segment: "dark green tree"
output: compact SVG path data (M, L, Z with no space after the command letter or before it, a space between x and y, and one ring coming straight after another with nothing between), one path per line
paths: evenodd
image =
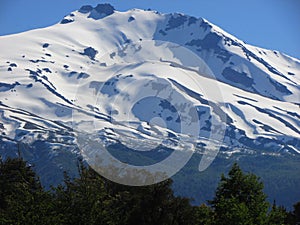
M190 204L190 200L186 198L179 197L175 197L173 192L171 188L172 180L167 180L160 183L148 186L140 187L129 187L123 186L124 190L117 194L122 197L123 201L118 204L123 205L118 209L123 212L124 211L126 224L138 224L142 225L151 224L193 224L194 219L193 208Z
M60 215L61 224L75 224L81 225L88 224L90 225L95 224L117 224L118 219L114 213L113 202L114 204L114 197L108 194L105 188L105 183L103 178L99 176L96 172L89 167L84 167L82 163L79 166L79 178L71 179L65 172L64 184L54 188L55 194L54 206L57 210L55 214ZM114 220L114 223L110 222Z
M277 206L275 200L274 202L268 216L268 225L282 225L287 224L286 222L288 213L287 212L285 208L281 206Z
M194 212L189 199L180 197L175 197L171 188L172 180L167 180L155 185L140 187L131 187L114 183L102 177L89 167L85 167L82 163L79 166L79 177L72 180L69 176L65 175L64 185L61 185L54 189L55 193L55 208L58 209L56 214L61 216L60 218L61 224L78 224L82 225L87 224L119 224L126 225L137 224L141 225L164 224L172 224L176 225L182 224L186 225L190 224L194 224Z
M294 209L293 213L295 217L296 223L299 224L300 224L300 202L298 202L294 205Z
M30 166L20 157L12 159L8 158L4 161L0 158L0 224L51 224L51 221L48 220L51 209L51 197L50 193L44 191L38 178Z
M300 202L298 202L294 205L294 209L293 211L288 213L287 216L286 220L286 224L295 225L296 225L300 224Z
M215 216L213 211L210 207L205 204L203 204L194 208L194 224L199 225L212 225L214 220L215 220Z
M232 167L228 174L228 177L222 176L214 198L210 203L215 212L215 224L221 225L225 225L229 224L234 225L259 225L267 223L267 215L269 204L266 200L266 196L263 191L263 184L256 175L252 174L244 174L236 162Z
M9 158L4 161L0 158L0 224L54 224L91 225L96 224L121 225L148 225L152 224L175 225L223 225L227 224L234 225L238 224L249 225L270 225L297 224L300 220L300 201L294 205L294 211L289 213L282 207L276 206L275 201L270 211L268 209L269 205L263 192L263 184L254 174L244 174L238 165L234 164L227 177L222 176L214 198L210 203L211 207L204 204L197 206L192 206L188 198L175 196L172 189L172 180L170 179L157 184L141 187L130 187L112 182L102 177L91 168L82 163L78 165L79 174L78 178L71 178L65 173L64 185L52 188L52 192L45 191L31 166L20 157L13 159Z

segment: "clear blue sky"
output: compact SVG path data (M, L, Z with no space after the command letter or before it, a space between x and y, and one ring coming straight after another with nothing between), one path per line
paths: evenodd
M99 3L111 3L118 11L124 11L133 8L137 8L146 9L150 8L164 13L173 12L180 12L198 17L202 17L219 26L228 32L236 36L247 43L270 49L278 50L297 58L300 59L300 0L193 0L109 0L103 1L97 0L0 0L0 35L4 35L47 26L54 24L61 20L63 16L79 8L83 5L90 4L95 6Z

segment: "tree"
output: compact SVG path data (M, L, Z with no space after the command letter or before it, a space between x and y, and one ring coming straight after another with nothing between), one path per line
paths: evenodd
M115 185L119 186L119 189L125 188L124 190L119 192L118 194L124 200L118 203L123 206L118 210L125 212L125 224L138 224L142 225L159 224L172 224L176 225L183 224L194 224L194 219L193 208L190 204L190 199L175 196L171 187L173 181L169 179L160 183L142 187L129 187L121 185L115 184Z
M48 220L48 215L51 206L50 201L51 197L49 193L44 191L38 178L30 166L20 157L12 159L8 158L4 161L0 159L0 219L1 224L51 224Z
M300 202L298 202L294 205L294 209L293 213L295 216L296 224L300 224Z
M300 202L296 202L298 203L294 204L294 209L293 211L288 213L287 215L286 222L287 224L296 225L300 224Z
M89 224L89 225L96 224L112 224L111 222L113 219L116 223L118 220L113 213L114 211L112 205L114 201L114 198L108 194L105 188L105 183L103 178L99 176L96 172L89 167L86 168L82 163L78 165L79 171L79 177L72 180L65 172L64 185L60 185L54 189L54 203L57 215L60 215L61 224L76 224L80 225Z
M288 214L285 208L280 206L276 206L276 202L274 201L272 208L268 216L268 225L282 225L286 224L287 216Z
M270 211L268 213L268 204L266 200L266 196L263 192L263 185L255 175L243 173L237 164L233 165L227 177L222 176L214 198L210 203L211 207L204 204L197 206L192 206L188 198L175 196L172 189L172 180L168 179L160 183L142 187L131 187L112 182L102 177L91 168L82 163L78 164L79 177L72 179L65 173L64 185L52 188L52 192L45 191L31 166L20 157L15 159L8 158L4 162L0 157L0 224L62 224L83 225L87 224L128 225L134 224L147 225L158 224L171 225L225 225L229 224L234 225L238 224L249 225L270 225L297 224L300 220L300 201L294 205L294 211L289 213L282 207L276 205L275 201Z
M153 185L141 187L132 187L119 184L110 181L102 177L89 167L85 167L82 163L79 166L79 178L72 179L66 174L64 184L54 189L55 195L55 208L58 209L56 215L61 214L60 220L64 220L59 224L78 224L82 225L86 224L90 225L95 224L137 224L141 225L164 224L185 225L194 224L194 212L189 199L180 197L175 197L171 188L172 180L167 180Z
M194 208L194 224L201 225L212 225L215 218L214 212L213 211L210 207L205 204L201 204L201 205Z
M267 220L267 215L269 204L266 200L266 196L263 191L263 184L258 177L253 174L244 174L236 162L232 167L228 174L228 177L222 176L214 198L212 201L209 201L215 212L215 224L224 225L228 224L235 225L243 225L250 224L248 225L266 224Z

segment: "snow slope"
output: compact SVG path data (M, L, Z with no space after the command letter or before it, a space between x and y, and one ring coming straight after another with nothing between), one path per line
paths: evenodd
M193 146L192 149L202 151L204 146L204 153L214 157L220 149L228 153L244 151L259 153L284 153L299 154L300 150L299 136L300 132L300 61L279 52L248 45L202 18L196 18L181 14L161 14L157 12L135 9L124 12L117 11L107 4L101 4L96 7L85 6L67 16L59 23L53 26L17 34L0 37L0 126L2 149L1 155L6 155L5 146L19 144L43 146L46 155L37 156L46 159L39 163L43 165L48 157L56 164L63 151L77 152L84 142L77 141L81 133L95 134L104 145L108 146L114 143L121 143L131 149L142 151L148 151L159 146L180 150ZM64 163L58 163L60 169L65 169ZM202 165L204 169L209 165Z

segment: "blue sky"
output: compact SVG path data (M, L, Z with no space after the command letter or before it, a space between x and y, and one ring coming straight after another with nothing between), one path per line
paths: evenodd
M202 17L219 26L226 31L236 36L247 43L262 47L280 51L300 59L300 0L193 0L108 0L104 1L96 0L0 0L0 35L4 35L47 26L57 23L65 15L79 8L83 5L90 4L95 6L99 3L111 3L118 11L124 11L133 8L152 9L163 13L176 12L180 12L198 17Z

